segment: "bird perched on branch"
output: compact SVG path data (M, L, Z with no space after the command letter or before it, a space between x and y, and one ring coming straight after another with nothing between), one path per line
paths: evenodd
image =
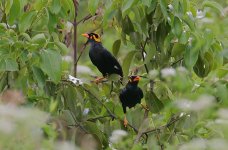
M99 83L102 80L109 75L114 74L120 75L122 80L123 74L122 68L119 63L116 59L108 50L104 48L101 42L101 39L99 35L95 33L87 33L85 34L81 34L88 39L86 43L90 43L91 45L90 51L89 52L89 56L92 62L98 69L101 73L102 73L103 77L100 77L95 80L95 83Z
M140 76L131 76L130 75L129 80L125 88L121 90L119 97L120 100L122 104L123 111L125 115L124 120L124 126L126 127L128 123L126 116L126 107L130 107L128 108L134 107L137 103L141 104L144 109L148 110L147 106L144 106L141 102L142 97L143 99L143 92L139 86L138 88L138 83L140 79Z

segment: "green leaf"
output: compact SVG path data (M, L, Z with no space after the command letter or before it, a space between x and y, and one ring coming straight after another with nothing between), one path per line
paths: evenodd
M103 22L102 23L104 27L107 27L108 21L112 20L112 19L115 15L117 12L114 8L114 10L111 8L107 9L106 8L103 18Z
M42 45L46 43L46 38L44 34L45 33L41 33L36 35L32 38L32 42L38 44L42 44Z
M139 32L131 32L129 36L130 36L130 40L132 43L133 44L137 46L139 46L141 41L141 36Z
M81 116L81 112L80 110L76 110L76 102L77 96L76 89L70 85L65 87L64 86L63 93L64 101L65 109L70 109L68 110L74 114L74 116L75 116L80 114Z
M21 35L20 33L20 38L21 36L23 41L24 39L30 42L32 40L30 36L31 35L29 35L26 33L22 33Z
M48 50L43 50L41 54L41 68L50 78L50 79L56 83L58 83L60 81L61 77L61 54L60 56L59 52L53 50L47 49Z
M127 14L127 13L131 8L132 7L136 4L137 4L139 0L128 0L124 6L123 5L122 12L123 14Z
M94 136L98 141L100 143L99 147L101 147L98 149L102 149L101 144L102 144L106 147L108 144L107 138L105 137L104 133L100 130L96 124L97 123L90 122L86 122L82 124L84 125L83 126L87 132L88 131L90 134L94 135Z
M151 3L151 0L142 0L142 4L148 7L150 7Z
M172 51L171 56L174 57L182 56L182 54L186 48L185 49L185 45L177 43L175 43L172 49Z
M204 1L202 5L204 7L209 7L214 9L220 13L220 14L224 16L223 7L218 3L214 1Z
M179 18L178 17L174 17L174 25L173 23L174 34L178 37L180 37L182 33L182 24Z
M73 0L60 0L61 6L63 6L65 7L62 7L61 12L63 12L65 17L68 18L73 18L74 16L74 5Z
M4 59L0 60L0 71L18 71L18 65L16 61L17 60L15 60L11 58L2 58Z
M52 0L51 6L50 7L50 11L54 14L58 14L60 12L61 8L60 0Z
M33 6L35 10L39 11L45 7L46 5L47 7L48 1L49 0L36 0L35 2L34 0Z
M4 10L6 15L8 15L10 11L11 7L13 4L13 0L9 0L5 1L5 6Z
M118 54L120 47L121 44L121 40L119 39L115 41L112 47L113 55L116 57Z
M8 23L11 25L13 25L15 20L20 14L21 7L20 0L14 0L12 6L10 10L9 15Z
M219 78L222 78L228 74L228 64L226 64L226 65L222 67L217 70L217 74Z
M126 16L125 17L123 21L122 19L122 28L124 33L129 34L132 32L134 32L134 27L131 21L131 20L128 15Z
M213 58L212 54L208 52L206 52L203 56L199 55L198 59L194 67L193 66L194 71L198 76L202 78L207 76L212 69L214 61Z
M184 15L184 17L182 19L189 27L193 32L195 28L195 21L191 14L186 14L188 15Z
M148 50L146 50L146 55L144 63L145 64L149 63L153 58L156 52L156 48L155 44L151 42Z
M88 8L92 16L93 15L95 14L98 7L99 1L100 0L89 0L88 3Z
M163 107L164 109L164 104L160 101L153 91L148 91L147 93L146 91L145 99L146 103L149 108L150 111L154 113L156 113L160 112Z
M34 17L35 17L36 13L35 11L30 11L32 12L27 12L24 14L23 15L20 20L19 23L19 31L22 33L26 31L26 30L30 28L32 22Z
M61 54L65 55L66 54L71 50L68 48L67 47L64 43L57 41L55 43L56 47L57 46L61 52Z
M163 15L166 20L168 17L167 8L167 4L166 0L159 0L160 7Z
M194 37L195 35L195 39L193 39L191 45L188 45L186 49L185 50L184 59L185 65L186 65L188 69L190 69L196 64L198 57L199 52L201 47L201 42L199 38L199 36L198 38L195 34Z
M45 79L46 79L44 74L42 70L39 68L35 66L33 66L32 69L34 77L37 82L39 87L42 88L44 87L45 83Z
M123 61L122 69L123 67L124 76L127 76L128 75L130 66L133 59L135 55L138 51L130 51L125 57Z

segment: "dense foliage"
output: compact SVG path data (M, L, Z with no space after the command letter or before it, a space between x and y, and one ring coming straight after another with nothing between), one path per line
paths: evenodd
M78 147L84 149L218 149L226 149L228 138L228 116L228 73L228 25L228 1L192 0L90 0L0 0L0 80L1 99L0 112L0 149L74 149ZM91 63L88 56L88 46L84 47L85 40L80 34L92 31L101 34L103 46L110 50L119 61L123 68L124 76L124 85L119 84L114 76L109 77L108 81L98 84L92 83L93 77L102 75ZM140 105L128 110L127 115L129 126L123 127L123 112L118 96L120 91L128 81L128 75L137 75L143 76L139 84L145 95L143 101L149 107L149 111L145 111ZM84 83L81 84L70 82L68 75L74 75ZM112 87L111 81L115 81ZM77 55L73 54L77 50ZM77 72L73 70L77 67Z

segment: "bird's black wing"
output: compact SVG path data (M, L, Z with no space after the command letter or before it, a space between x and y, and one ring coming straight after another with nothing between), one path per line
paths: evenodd
M126 101L125 103L126 99L125 101L126 88L122 89L119 95L119 98L122 104L123 112L126 113L126 103L125 105Z
M138 87L140 99L142 99L144 97L143 92L140 87L139 89Z
M122 77L123 77L123 73L122 68L119 63L116 59L108 50L104 49L101 54L103 58L105 63L104 65L108 66L107 67L108 74L109 73L113 74L112 73L118 74Z

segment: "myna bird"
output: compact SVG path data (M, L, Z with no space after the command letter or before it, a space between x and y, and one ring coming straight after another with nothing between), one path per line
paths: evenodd
M104 48L101 42L101 39L99 35L95 33L88 33L84 34L81 34L88 39L86 43L90 43L91 47L89 51L89 56L92 62L98 69L101 73L102 73L103 77L98 78L94 81L97 83L98 83L103 79L108 76L112 74L116 74L121 76L121 80L123 76L123 73L122 68L119 63L116 59L108 50Z
M138 83L140 79L140 76L131 76L130 75L129 80L125 88L121 90L119 97L120 100L122 104L123 111L125 116L124 117L124 126L126 127L128 123L126 116L126 107L130 107L129 108L133 107L137 104L141 104L144 109L148 110L148 108L141 103L141 99L143 98L143 92L139 86L138 88Z

